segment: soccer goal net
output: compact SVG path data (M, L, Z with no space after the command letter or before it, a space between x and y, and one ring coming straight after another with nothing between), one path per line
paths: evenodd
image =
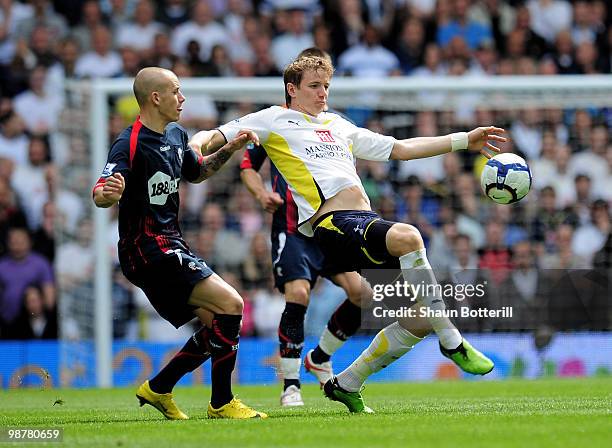
M476 154L456 153L420 161L383 163L358 161L356 167L374 207L383 217L415 224L424 235L432 264L447 265L464 257L465 266L475 268L484 263L495 269L510 266L508 249L521 241L528 241L530 253L548 267L592 267L598 246L576 247L575 230L590 222L594 200L610 201L612 166L612 76L513 77L334 79L330 89L329 105L360 126L399 138L441 135L487 124L507 128L511 139L501 150L522 154L533 170L532 192L520 203L509 206L495 206L480 193L478 175L486 160ZM59 304L62 342L62 386L92 385L109 386L117 382L112 372L128 358L113 349L113 340L158 340L164 331L154 325L155 316L145 299L124 280L117 265L117 209L96 209L91 202L91 188L103 169L111 142L120 131L132 123L138 111L130 79L71 82L66 89L66 110L62 119L61 145L65 148L58 202L62 217L58 249L78 254L73 261L56 266L60 288ZM267 336L274 334L283 307L267 281L257 277L269 266L269 219L240 183L238 166L242 155L238 153L215 177L201 185L181 187L181 223L188 243L252 301L242 333ZM180 80L186 100L182 120L189 133L212 127L268 106L284 104L283 79L208 78ZM140 364L141 376L152 370L136 351L127 353ZM575 218L570 230L562 225ZM262 174L269 183L269 174L264 166ZM471 331L484 331L488 328L475 326Z

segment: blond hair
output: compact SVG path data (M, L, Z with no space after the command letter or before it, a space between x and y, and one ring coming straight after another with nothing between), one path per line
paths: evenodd
M285 69L283 77L284 79L285 91L286 105L290 107L291 98L288 92L287 85L290 83L299 86L305 72L310 70L315 72L321 70L331 78L333 74L334 70L331 60L324 57L316 56L302 56L290 63Z

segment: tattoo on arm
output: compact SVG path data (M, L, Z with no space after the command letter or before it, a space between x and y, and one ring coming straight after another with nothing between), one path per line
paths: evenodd
M234 152L229 150L224 147L212 154L203 158L200 168L200 174L196 182L200 182L210 177L215 173L230 159Z

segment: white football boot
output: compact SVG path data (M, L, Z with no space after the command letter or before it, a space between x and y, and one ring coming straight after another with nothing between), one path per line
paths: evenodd
M318 379L321 389L325 383L333 377L332 361L324 362L320 364L317 364L312 361L311 355L314 350L309 350L304 359L304 366L306 370L315 376Z
M294 385L290 385L287 389L283 391L280 398L280 402L281 406L285 407L289 407L304 406L304 403L301 394L301 389Z

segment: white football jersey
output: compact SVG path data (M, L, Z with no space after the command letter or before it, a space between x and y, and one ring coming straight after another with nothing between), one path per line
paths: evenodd
M393 137L386 136L358 127L336 114L324 112L315 117L294 110L276 106L272 107L250 114L219 127L218 129L228 141L235 137L240 130L247 129L255 132L270 159L276 166L287 182L298 208L299 222L298 227L301 233L312 237L313 231L308 221L325 201L347 187L358 186L367 197L355 168L354 157L377 161L388 161L395 141Z

